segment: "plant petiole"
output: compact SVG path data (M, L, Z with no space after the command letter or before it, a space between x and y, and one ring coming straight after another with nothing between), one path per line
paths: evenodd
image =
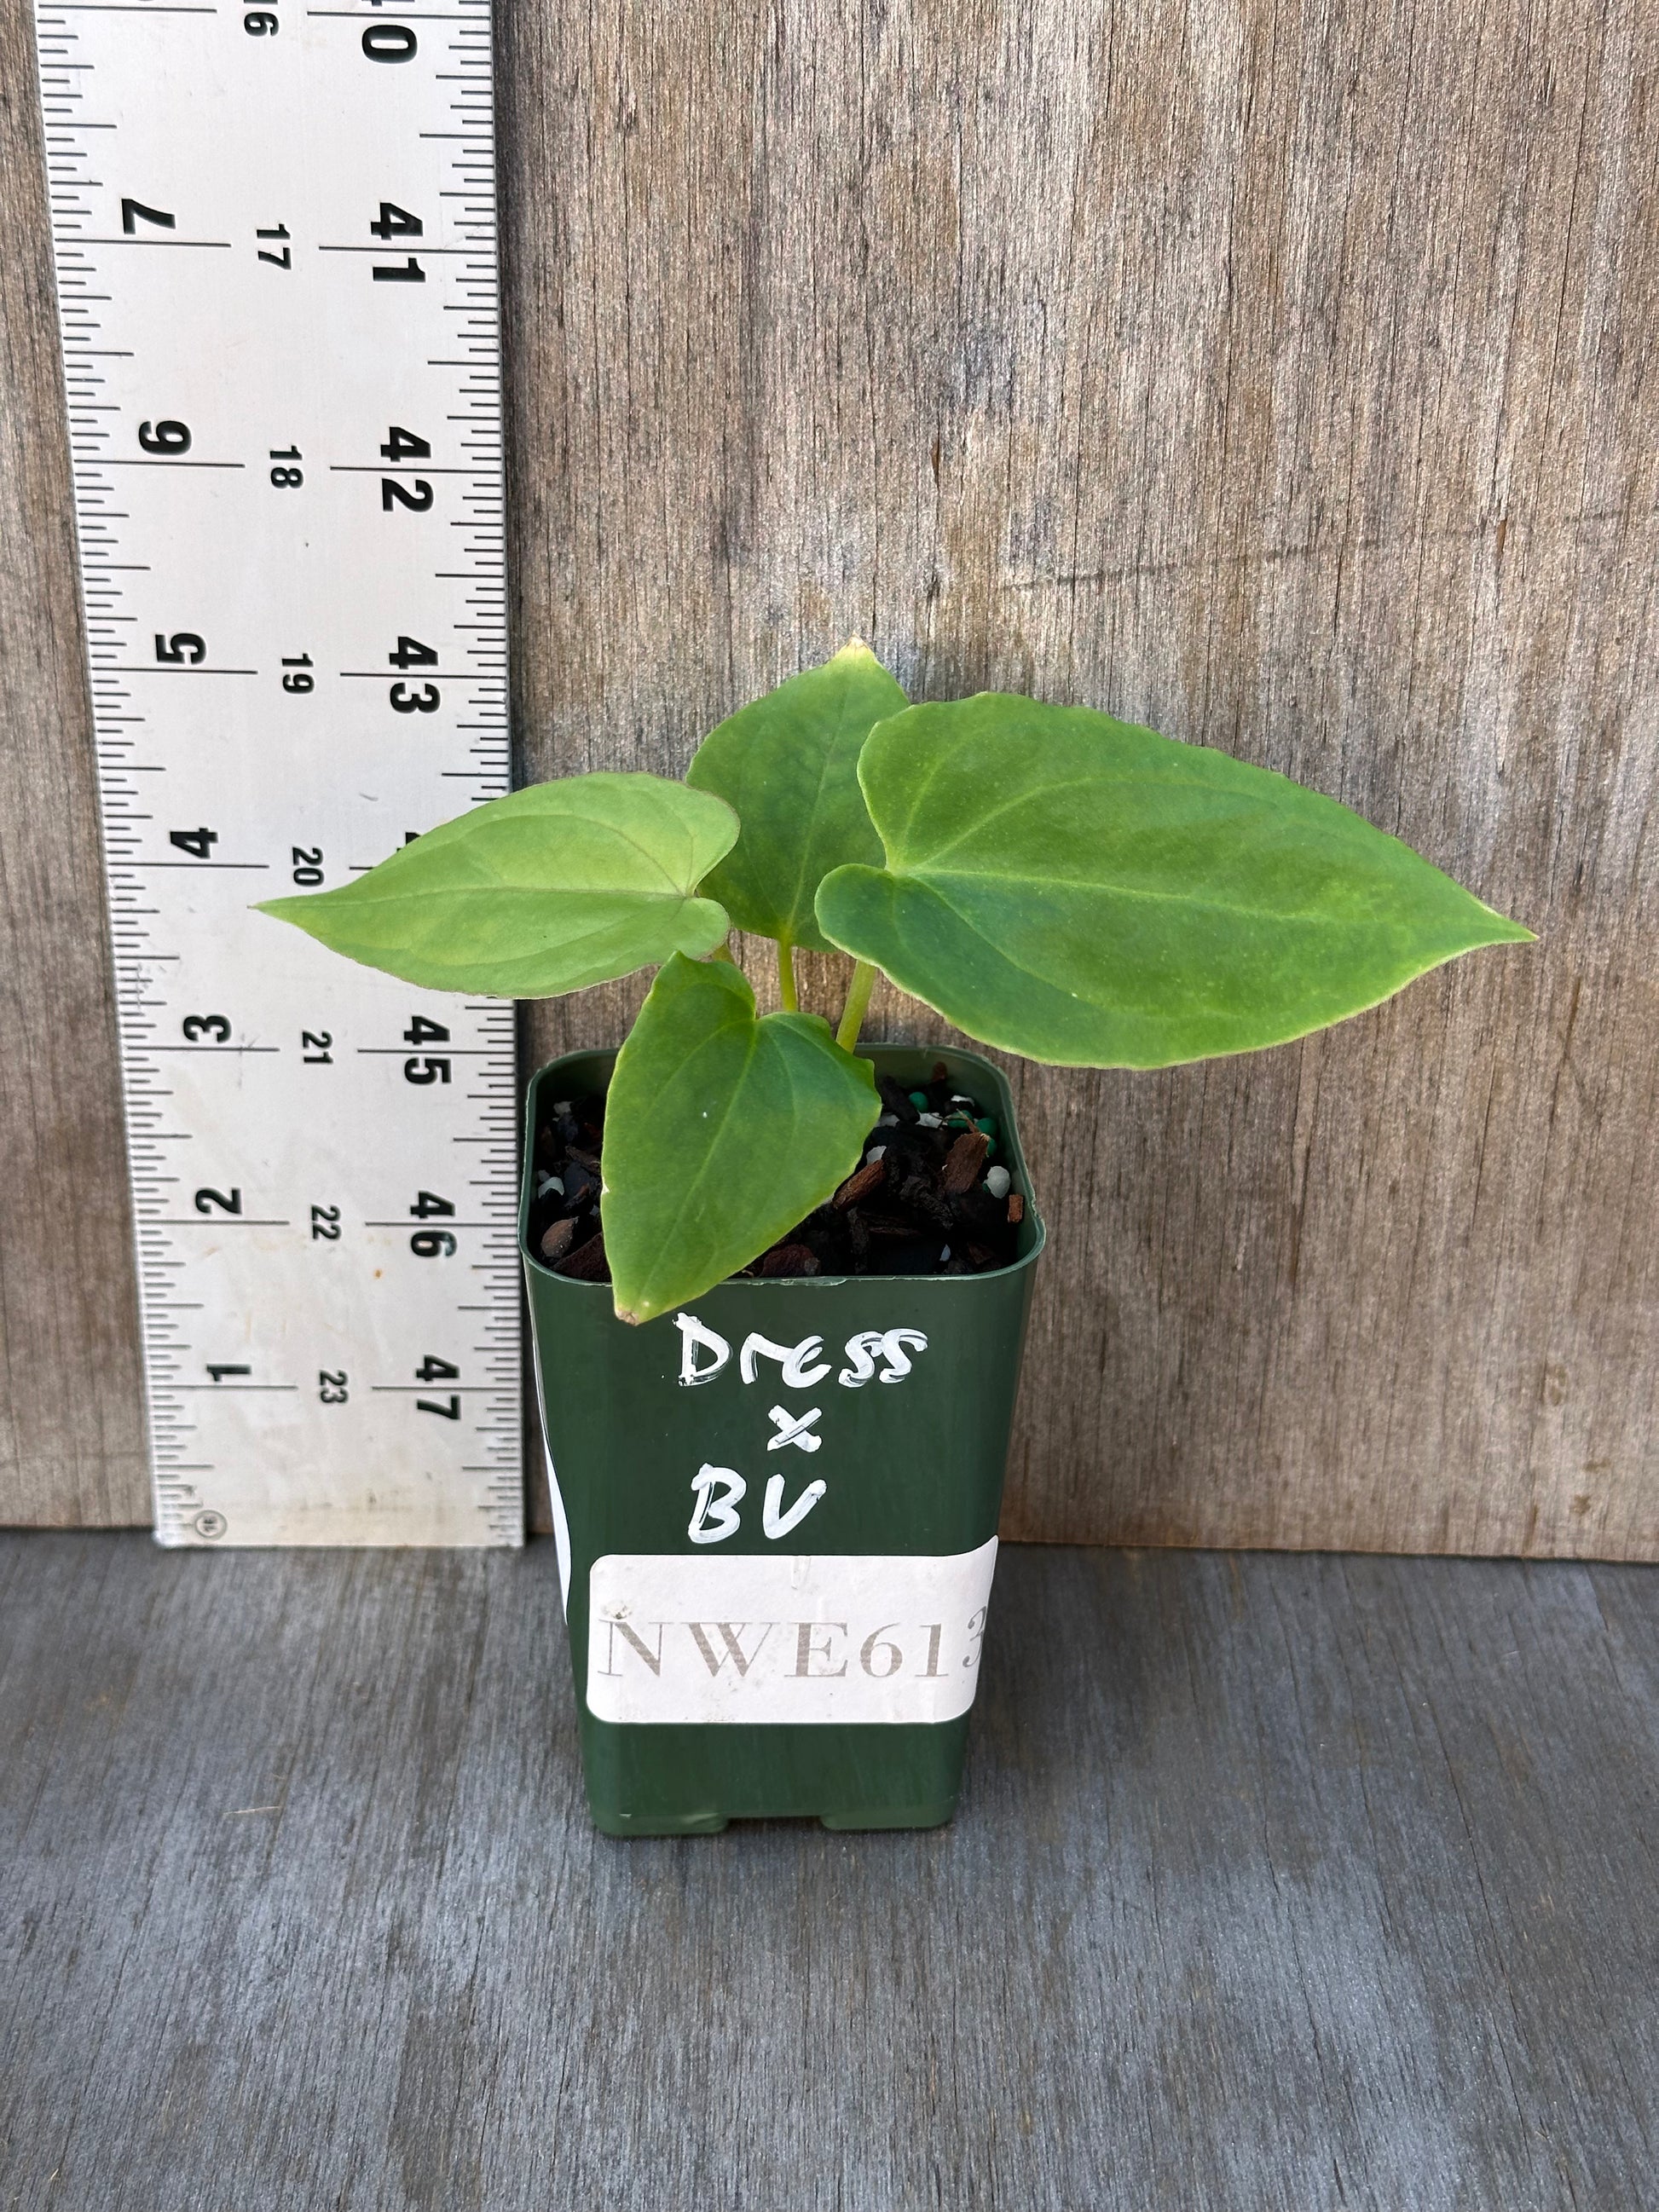
M836 1042L842 1049L850 1052L857 1042L872 994L877 970L873 963L858 960L854 965L843 1011L836 1033Z

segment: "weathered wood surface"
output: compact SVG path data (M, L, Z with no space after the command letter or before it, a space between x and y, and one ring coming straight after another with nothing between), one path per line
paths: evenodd
M1297 10L1031 0L651 6L556 0L500 12L516 706L528 775L605 763L680 769L701 732L739 700L860 629L922 696L999 684L1096 703L1289 771L1353 804L1540 931L1541 945L1471 961L1319 1042L1170 1075L1016 1077L1054 1241L1041 1288L1007 1521L1011 1534L1176 1542L1659 1556L1659 1154L1651 804L1659 745L1659 15L1629 0L1471 10L1443 0L1311 0ZM72 1417L131 1447L131 1354L36 1389L6 1477L19 1518L74 1518ZM41 1310L73 1308L72 1267L41 1221L11 1232ZM49 1046L76 1079L48 1103L112 1111L102 1030ZM538 1046L615 1038L628 991L537 1015ZM48 362L32 339L15 406L57 436ZM6 623L71 623L63 577L38 605L9 571ZM21 990L46 1028L46 954L31 921ZM7 1091L26 1159L79 1139L36 1129ZM878 1030L915 1029L902 1009L878 1002Z
M1449 0L981 4L626 7L595 1L503 15L518 701L534 774L623 760L675 770L718 714L858 629L921 696L997 685L1094 703L1299 775L1397 832L1542 934L1541 947L1470 962L1319 1043L1160 1078L1066 1073L1016 1079L1054 1244L1040 1285L1007 1528L1018 1535L1202 1543L1659 1555L1659 1133L1652 797L1659 762L1659 12L1626 0L1472 10ZM615 1036L617 1012L588 1003L538 1023L544 1040ZM876 1033L912 1030L903 1010L878 1001Z
M942 1833L842 1838L785 1823L689 1843L606 1842L585 1821L550 1545L519 1555L158 1555L140 1536L11 1536L0 1543L0 2201L21 2212L456 2212L708 2204L732 2212L980 2206L1035 2212L1202 2206L1206 2212L1583 2212L1659 2202L1659 1577L1630 1567L1016 1550L1002 1561L963 1812Z
M151 1517L137 1339L137 1291L88 692L33 51L27 5L0 0L0 1521L100 1523L146 1522Z

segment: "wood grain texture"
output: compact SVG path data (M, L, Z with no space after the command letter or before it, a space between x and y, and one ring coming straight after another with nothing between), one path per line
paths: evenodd
M1652 1911L1659 1759L1659 1578L1632 1567L1014 1550L1000 1564L962 1813L934 1834L831 1837L810 1824L749 1825L696 1842L606 1841L586 1821L551 1545L515 1554L163 1555L135 1536L37 1535L0 1539L0 2201L19 2211L477 2212L708 2204L732 2212L986 2206L1011 2211L1609 2212L1659 2198L1659 1940Z
M1540 946L1479 957L1321 1042L1164 1077L1015 1073L1051 1226L1006 1528L1013 1535L1659 1557L1659 1156L1651 798L1659 757L1659 16L1634 0L772 0L769 6L554 0L499 12L516 712L529 775L605 763L678 769L719 715L859 629L922 697L995 684L1097 704L1294 774L1355 805L1540 931ZM7 46L7 437L21 444L0 570L15 799L2 816L11 997L28 1048L0 1077L9 1178L4 1306L13 1380L0 1516L63 1520L141 1510L130 1282L83 719L23 0L0 0ZM535 1015L538 1048L617 1038L635 993L623 988ZM53 1209L71 1173L84 1207L70 1245ZM889 999L872 1033L934 1033Z
M3 0L0 24L0 1521L50 1525L148 1522L151 1514L137 1342L137 1293L87 679L33 43L27 6Z
M1480 957L1322 1041L1165 1076L1015 1075L1053 1244L1041 1281L1006 1532L1144 1542L1659 1556L1658 998L1651 808L1659 735L1659 14L1626 0L1466 9L1446 0L1072 6L1064 0L774 0L768 9L566 3L502 16L517 711L531 775L622 762L678 772L702 731L747 696L862 631L920 697L996 685L1091 703L1291 773L1360 809L1540 932L1540 947ZM617 1039L635 994L622 989L537 1016L541 1048ZM888 999L872 1034L938 1034Z

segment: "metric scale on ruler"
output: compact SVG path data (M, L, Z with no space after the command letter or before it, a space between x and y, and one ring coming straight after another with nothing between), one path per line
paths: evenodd
M166 1544L517 1544L522 1538L514 1009L428 994L343 962L250 907L258 898L345 882L434 823L509 787L489 12L486 0L420 6L37 0L36 21L119 1006L160 1540Z

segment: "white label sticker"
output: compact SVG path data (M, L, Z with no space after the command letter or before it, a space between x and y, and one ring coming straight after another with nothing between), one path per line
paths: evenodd
M968 1711L975 1694L997 1543L994 1537L975 1550L955 1555L837 1555L605 1554L591 1567L586 1702L597 1719L619 1723L939 1723Z

